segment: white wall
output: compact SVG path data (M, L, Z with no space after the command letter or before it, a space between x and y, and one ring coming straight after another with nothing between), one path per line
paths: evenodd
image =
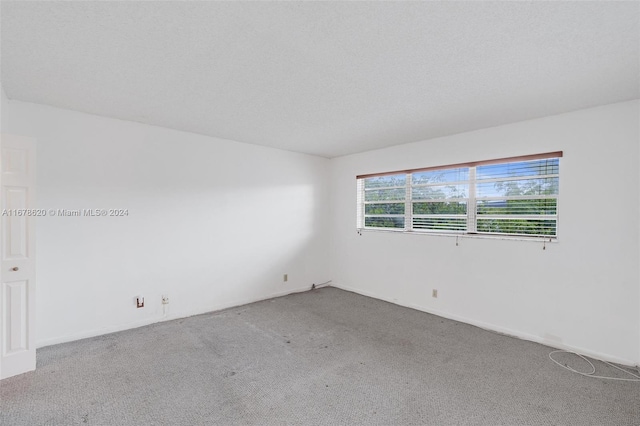
M5 129L9 126L7 126L9 119L9 101L1 85L0 86L0 133L5 132Z
M129 209L129 217L45 217L37 220L37 342L39 346L141 325L162 319L161 293L170 295L170 317L188 316L308 288L313 284L328 280L327 240L328 160L282 151L16 101L9 101L11 116L6 132L38 138L38 207L45 209ZM143 293L147 307L136 310L133 297ZM289 281L283 284L283 273L289 274Z
M629 364L640 364L640 242L639 102L633 101L329 160L15 101L2 98L2 132L38 137L38 206L45 209L128 208L130 215L124 218L48 217L37 220L38 258L37 341L40 346L222 308L293 291L330 279L339 287L541 342ZM457 248L453 237L367 232L361 237L355 233L355 175L360 174L552 151L564 150L561 169L560 241L543 249L538 242L462 238ZM163 318L160 294L170 295L170 314ZM138 294L145 295L147 307L136 310L132 299ZM439 299L430 298L433 287L439 290ZM282 283L283 273L289 273L290 282Z
M631 364L640 364L639 195L639 102L635 101L601 107L343 157L331 161L333 285L368 295L558 347L572 348L598 357ZM547 245L544 251L541 242L465 238L456 246L454 237L374 232L356 233L355 175L546 152L564 150L561 162L559 242ZM430 297L434 287L440 292L437 299Z

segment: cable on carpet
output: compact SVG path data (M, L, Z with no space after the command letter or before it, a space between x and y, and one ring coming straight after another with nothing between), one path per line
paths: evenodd
M332 281L333 280L329 280L327 281L322 283L316 284L312 284L312 290L325 286L329 285Z
M593 363L584 356L580 354L574 352L563 350L556 350L549 353L549 358L555 363L561 367L566 369L570 371L587 377L604 379L611 380L635 382L640 382L640 376L606 361L600 361L623 372L633 377L634 378L626 378L595 375L596 369ZM554 359L552 355L558 353L567 353L575 355L581 358L588 363L591 367L592 371L588 372L582 372L575 369L565 364L562 364L555 359Z

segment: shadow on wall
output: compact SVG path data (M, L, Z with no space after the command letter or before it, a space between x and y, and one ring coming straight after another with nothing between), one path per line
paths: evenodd
M101 333L103 329L122 328L162 317L161 294L170 294L172 317L196 314L299 290L328 279L327 236L325 220L320 211L326 203L320 183L273 185L267 179L248 182L247 176L233 179L230 175L228 185L208 188L183 184L163 188L141 187L134 180L131 187L119 186L97 187L77 179L74 186L46 188L39 200L40 208L79 210L90 208L115 208L127 210L127 216L111 217L44 217L39 219L38 228L39 321L38 340L40 346L63 336L81 336ZM132 309L130 298L142 293L147 301L144 309ZM284 273L289 274L289 281L283 282ZM91 301L77 305L77 300Z

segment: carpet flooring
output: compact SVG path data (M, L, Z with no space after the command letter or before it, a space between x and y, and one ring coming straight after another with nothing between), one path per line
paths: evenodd
M330 287L202 315L39 349L37 371L0 381L0 425L31 425L406 425L640 425L640 383L616 382L584 377L565 370L548 360L551 348L486 331L475 327ZM598 373L617 375L616 370L597 362Z

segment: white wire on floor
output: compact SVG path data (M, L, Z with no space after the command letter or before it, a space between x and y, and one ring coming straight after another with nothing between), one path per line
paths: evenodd
M640 382L640 376L606 361L600 361L623 372L634 377L632 378L624 378L605 376L595 375L596 369L593 363L584 356L574 352L563 350L556 350L549 353L549 358L555 363L563 368L575 373L588 377L612 380L623 381L636 382ZM566 364L562 364L553 358L552 355L556 353L566 353L573 354L581 358L588 363L592 367L592 371L587 373L576 370Z

